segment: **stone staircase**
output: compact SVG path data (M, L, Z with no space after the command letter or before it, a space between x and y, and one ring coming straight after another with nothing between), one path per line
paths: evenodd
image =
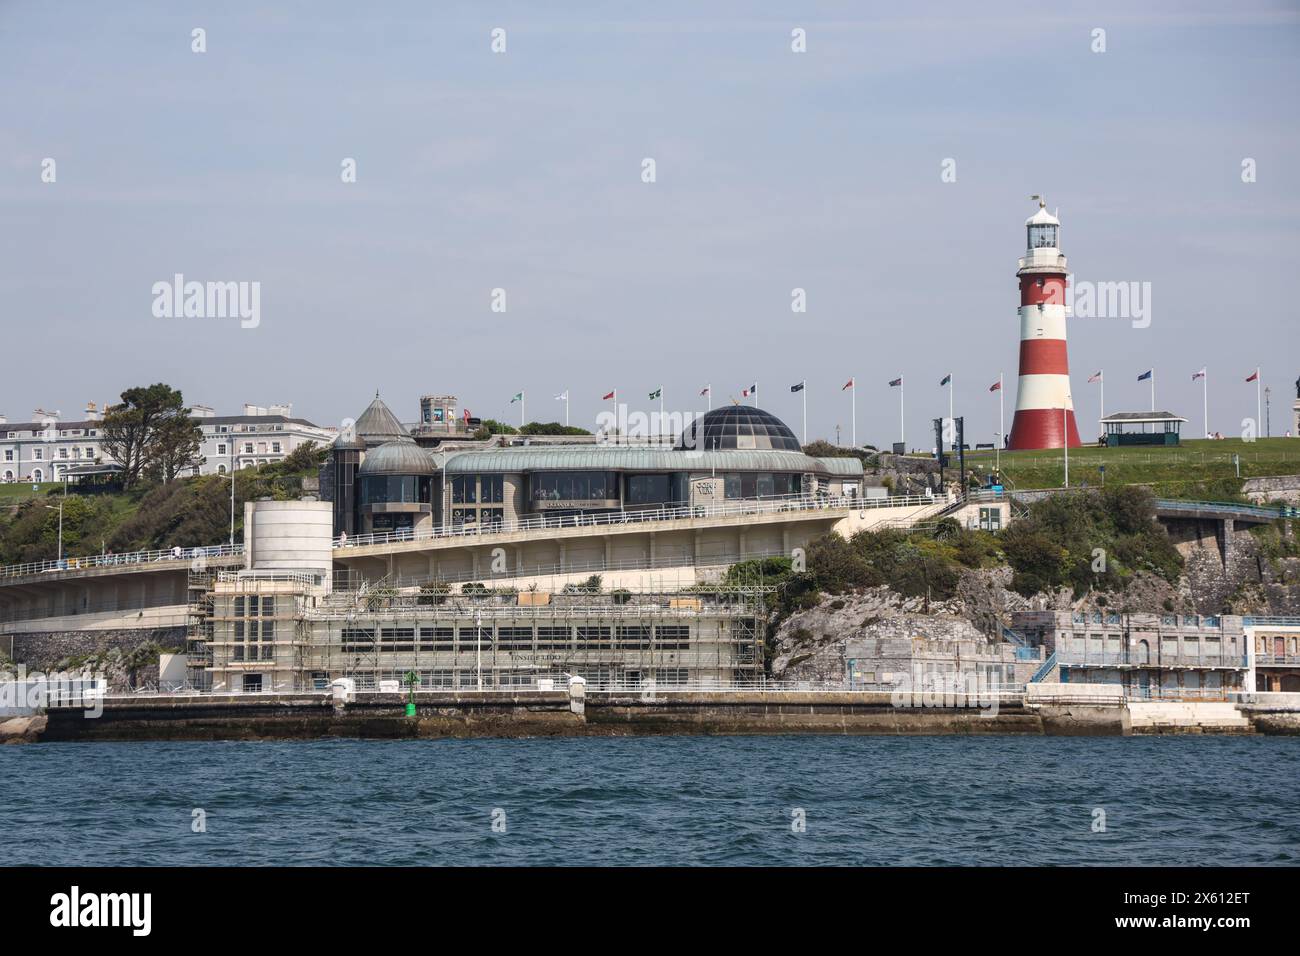
M1131 732L1136 734L1197 733L1228 733L1247 734L1254 733L1254 725L1232 703L1204 701L1137 701L1129 700L1128 704Z

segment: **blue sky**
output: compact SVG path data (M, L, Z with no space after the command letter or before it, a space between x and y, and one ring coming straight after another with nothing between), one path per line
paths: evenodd
M531 418L561 418L554 393L570 390L574 424L591 424L610 388L635 405L662 383L668 410L694 410L706 382L720 403L757 379L761 403L799 428L801 404L788 385L808 380L810 438L849 432L848 377L858 380L858 439L896 441L899 409L888 379L906 376L909 444L925 445L928 420L948 410L940 379L951 370L971 440L992 441L999 409L987 386L1005 372L1009 425L1017 358L1016 265L1034 192L1061 210L1063 247L1078 280L1151 282L1152 324L1077 318L1070 323L1071 380L1084 435L1092 435L1098 398L1087 374L1105 367L1107 411L1148 406L1140 371L1156 366L1159 404L1200 423L1201 394L1190 373L1209 365L1212 428L1235 435L1256 401L1244 378L1258 364L1274 389L1273 434L1284 431L1300 362L1294 297L1282 291L1298 257L1300 15L1291 3L1088 4L598 4L450 3L68 3L0 2L0 303L0 412L20 421L37 405L73 415L131 385L161 380L220 410L292 400L296 413L328 425L359 412L377 387L403 420L415 419L419 394L452 392L476 415L514 420L509 398L525 388ZM154 318L151 285L180 272L188 279L260 281L262 323ZM807 30L807 54L790 52L792 28ZM357 183L339 181L343 158L356 158ZM490 52L492 28L506 29L507 53ZM206 29L208 52L191 53L192 28ZM808 312L790 312L794 287L807 290ZM490 311L492 289L506 289L508 312ZM56 159L57 183L41 183L43 158ZM642 158L656 159L657 182L641 182ZM1244 157L1257 161L1257 182L1240 181ZM940 181L945 158L956 160L957 182ZM1106 29L1106 53L1092 52L1094 28Z

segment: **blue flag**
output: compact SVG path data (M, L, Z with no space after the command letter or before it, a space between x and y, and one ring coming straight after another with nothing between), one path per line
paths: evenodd
M1146 380L1151 378L1153 373L1153 369L1150 369L1145 372L1139 375L1137 379L1139 381Z

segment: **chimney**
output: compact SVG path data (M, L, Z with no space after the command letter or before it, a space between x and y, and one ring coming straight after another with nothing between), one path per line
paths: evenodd
M98 421L102 420L102 414L97 405L93 400L86 403L85 412L85 421Z

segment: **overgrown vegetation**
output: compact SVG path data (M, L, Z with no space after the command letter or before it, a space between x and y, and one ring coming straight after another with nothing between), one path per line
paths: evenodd
M1140 486L1124 486L1095 491L1050 496L1031 505L1027 516L1008 525L999 542L1014 573L1011 588L1024 595L1069 586L1077 596L1091 589L1122 590L1137 571L1148 571L1176 584L1184 563L1163 527L1155 519L1155 498L1149 490Z
M62 505L64 556L71 557L117 552L211 545L227 541L230 533L230 481L219 474L168 481L150 480L147 470L133 488L115 493L76 494L76 484L69 485L66 498L61 488L25 500L14 508L0 511L0 565L54 559L58 553L59 509ZM243 502L256 499L291 500L301 495L303 477L315 477L327 451L310 443L298 447L282 461L235 473L235 538L242 541Z

